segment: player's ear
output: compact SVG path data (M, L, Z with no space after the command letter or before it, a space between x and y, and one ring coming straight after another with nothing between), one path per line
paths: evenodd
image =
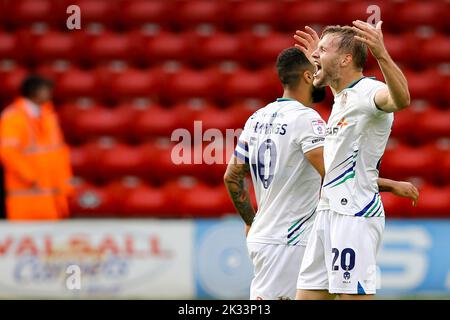
M313 72L309 70L306 70L303 72L303 76L304 80L307 84L311 84L313 81Z
M343 56L341 60L341 66L345 67L351 64L353 59L351 54L347 54L343 55Z

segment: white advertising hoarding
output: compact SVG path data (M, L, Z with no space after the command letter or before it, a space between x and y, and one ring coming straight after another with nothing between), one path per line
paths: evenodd
M193 245L194 221L148 220L80 220L49 223L0 223L0 297L85 298L109 298L114 297L162 299L185 298L192 298L195 294L193 279Z

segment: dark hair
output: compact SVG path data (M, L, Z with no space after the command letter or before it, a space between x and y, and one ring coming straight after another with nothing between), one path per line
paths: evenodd
M327 34L337 34L340 38L339 51L349 53L351 53L353 57L353 61L356 68L363 70L367 59L368 53L367 46L363 42L353 39L358 34L349 26L341 26L337 25L335 26L328 26L323 30L322 34L322 38Z
M38 75L30 75L24 79L21 85L20 90L21 95L27 98L31 98L35 95L38 90L44 87L51 88L53 88L53 84L51 80L45 78Z
M313 68L313 66L307 58L302 51L295 47L291 47L283 50L278 56L276 64L278 76L283 86L291 89L296 87L300 79L301 73L305 70L309 68Z

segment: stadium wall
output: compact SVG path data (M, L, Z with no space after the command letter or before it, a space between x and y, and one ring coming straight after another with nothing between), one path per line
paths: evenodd
M53 223L0 223L0 298L115 298L160 299L247 299L252 270L246 249L242 223L236 218L207 220L75 220ZM448 246L450 239L450 220L388 220L379 259L381 280L379 293L381 297L419 295L450 296L450 253Z

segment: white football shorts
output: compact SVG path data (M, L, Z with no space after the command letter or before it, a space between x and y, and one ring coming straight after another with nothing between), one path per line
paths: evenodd
M295 299L296 291L296 283L302 259L305 251L305 247L300 245L293 246L274 244L253 243L247 243L248 251L254 267L254 277L251 284L250 295L250 300L264 300Z
M329 210L324 210L317 213L308 241L298 277L297 288L308 290L326 290L334 294L375 294L377 286L377 275L376 256L380 246L385 223L384 217L358 217L340 214Z

